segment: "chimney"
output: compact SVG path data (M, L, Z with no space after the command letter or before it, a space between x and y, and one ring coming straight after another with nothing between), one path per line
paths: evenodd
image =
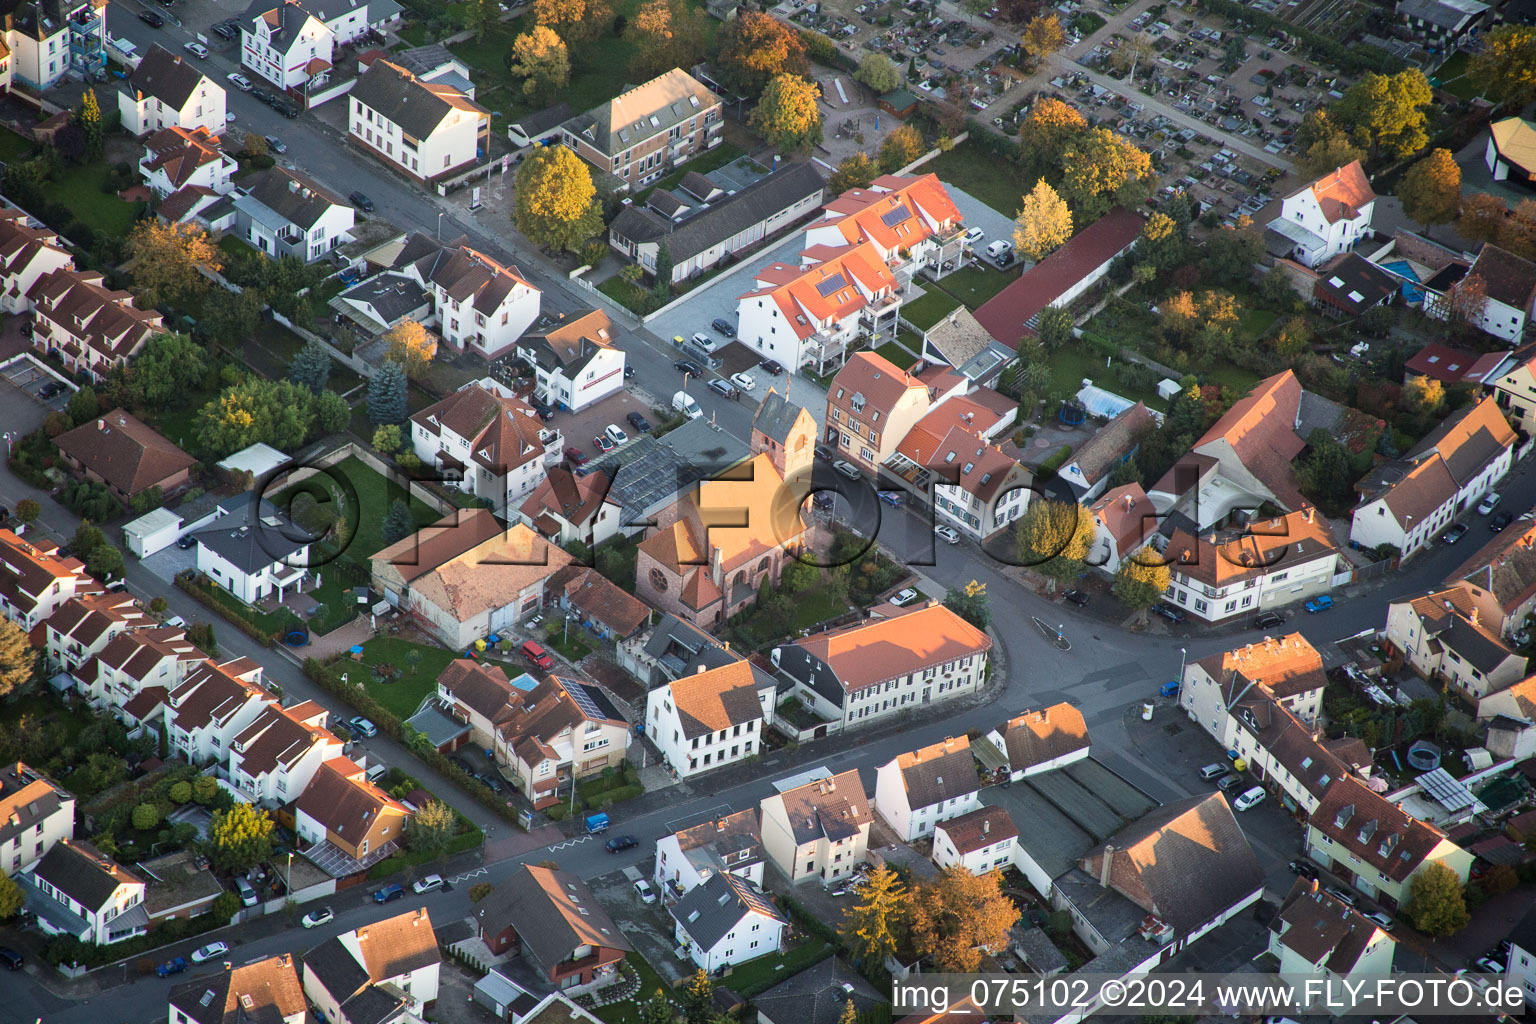
M1101 886L1107 888L1110 876L1112 860L1114 849L1112 845L1107 844L1102 855L1099 882Z
M104 419L99 419L95 422L99 431L104 431L106 428L106 423Z
M706 666L702 665L697 666L696 674L704 674L707 670Z
M990 832L990 819L983 819L983 834L987 836Z

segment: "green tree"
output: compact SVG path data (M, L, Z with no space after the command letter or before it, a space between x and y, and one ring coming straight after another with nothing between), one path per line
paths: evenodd
M71 540L71 547L76 556L85 559L106 543L104 532L90 522L82 522L73 533Z
M772 79L782 75L803 76L806 72L805 46L797 31L765 13L743 8L734 19L726 22L718 32L716 65L727 87L744 96L761 95Z
M896 128L882 141L879 151L879 162L881 169L888 173L894 173L922 155L924 148L924 142L921 134L914 125L905 124Z
M1409 168L1398 186L1398 194L1404 213L1411 220L1428 227L1449 222L1457 216L1461 198L1461 172L1451 153L1443 148L1437 148Z
M1045 576L1053 592L1057 583L1071 582L1081 576L1095 529L1092 513L1082 505L1037 497L1017 521L1017 543L1020 562Z
M138 386L142 389L145 402L149 407L159 410L183 405L188 395L197 389L207 373L206 349L188 336L178 333L161 333L150 338L132 364Z
M408 843L413 850L435 856L441 853L452 839L457 826L455 812L446 804L439 800L430 800L423 805L411 819L407 835Z
M9 875L0 875L0 920L9 920L15 918L25 906L26 899L25 894L17 883Z
M235 893L225 890L212 902L209 912L216 921L230 922L241 909L241 901Z
M1021 46L1029 56L1038 60L1062 48L1066 42L1066 36L1059 19L1055 13L1049 12L1036 15L1026 26L1022 36Z
M91 160L99 160L103 152L103 126L100 106L93 88L87 88L83 94L80 107L74 117L74 121L80 129L85 139L87 157Z
M182 805L192 801L193 789L190 781L182 780L173 784L168 792L169 800L178 805Z
M881 172L880 166L871 156L863 152L858 152L842 160L827 181L827 192L831 195L839 195L853 188L866 188Z
M208 776L199 776L193 780L193 801L201 806L208 806L220 791L217 780Z
M808 79L796 75L782 74L770 80L759 102L748 116L748 123L770 144L782 150L807 151L819 144L823 138L821 113L818 102L817 86Z
M1264 250L1263 239L1247 216L1240 216L1235 224L1225 224L1207 236L1205 266L1208 278L1214 283L1232 285L1245 282L1252 276L1255 266L1262 257Z
M495 887L492 883L481 882L471 886L468 893L471 904L477 904L488 896L494 891Z
M712 1000L714 985L704 970L700 969L682 983L679 995L684 1007L684 1024L710 1024L713 1015Z
M663 303L670 295L673 284L674 264L670 249L664 240L658 244L656 261L654 291L656 298Z
M1384 154L1400 158L1409 156L1423 148L1429 140L1427 110L1433 100L1432 90L1424 73L1415 67L1390 75L1369 72L1345 91L1344 96L1334 107L1334 114L1340 122L1364 133L1373 155Z
M304 345L295 356L288 367L288 377L293 383L306 388L314 394L319 395L326 387L332 367L332 360L326 345L317 338L313 338Z
M519 231L536 244L574 252L602 229L602 206L586 164L566 146L538 147L524 160L517 173L513 219Z
M641 1024L673 1024L677 1016L674 1011L672 1005L661 988L657 988L649 998L640 1004L640 1014Z
M408 386L404 370L398 362L385 361L370 380L368 390L368 411L370 420L377 425L402 423L407 417Z
M854 889L855 903L845 911L841 932L844 942L855 961L873 965L883 964L886 957L895 953L905 928L908 912L908 893L897 875L888 868L880 867L869 873Z
M627 26L626 36L635 42L636 51L630 66L633 81L646 81L674 67L691 68L704 56L709 38L709 17L703 9L690 7L684 0L649 0L641 6Z
M1021 915L1020 909L1002 891L1000 870L977 876L961 866L944 869L938 879L916 888L911 903L911 931L916 948L931 951L936 967L942 972L970 973L978 970L983 949L1001 949L1006 945L1009 931Z
M1041 345L1049 352L1055 352L1072 342L1075 337L1075 319L1070 309L1065 306L1047 306L1038 316L1036 329Z
M1353 503L1354 493L1352 485L1355 479L1347 449L1326 430L1317 428L1308 435L1308 449L1296 465L1296 478L1302 493L1312 500L1327 514L1347 509Z
M1143 228L1142 236L1137 248L1137 257L1160 273L1168 271L1181 264L1185 260L1187 246L1184 234L1174 219L1165 213L1158 212L1149 217Z
M388 507L382 526L382 534L385 545L390 545L411 535L415 529L409 505L401 498L395 498Z
M401 449L403 441L401 428L395 424L383 424L376 428L372 437L372 447L381 453L387 455L393 455Z
M902 72L885 54L871 52L862 59L853 78L867 86L878 96L894 91L902 85Z
M972 580L964 588L949 588L942 605L979 629L986 629L991 619L990 602L985 585L976 580Z
M1114 204L1132 206L1144 199L1156 179L1148 155L1126 139L1104 128L1092 128L1087 134L1068 143L1064 150L1062 161L1064 169L1061 191L1081 223L1085 224L1102 216Z
M141 803L134 807L131 816L132 825L137 831L144 832L155 828L160 824L161 816L158 808L153 803Z
M1465 927L1470 920L1461 883L1455 872L1443 863L1436 861L1426 865L1411 878L1410 897L1404 909L1420 932L1435 937L1447 936Z
M205 230L193 223L166 224L152 218L137 222L127 241L128 259L127 266L134 283L141 308L159 305L164 302L187 302L206 294L211 284L200 268L218 271L223 265L221 253Z
M30 643L25 631L8 619L0 618L0 697L4 697L31 682L36 665L37 653Z
M1137 613L1141 621L1145 621L1146 612L1156 605L1171 584L1171 572L1167 565L1149 561L1145 563L1134 555L1121 562L1116 572L1112 590L1117 599L1128 608Z
M1023 196L1020 211L1014 223L1013 240L1015 248L1032 261L1038 262L1072 237L1073 219L1071 211L1055 189L1042 178L1038 180L1032 190Z
M570 77L570 61L565 42L551 29L541 24L513 39L511 73L523 79L522 92L536 104L546 104L557 91L568 84Z
M485 32L499 20L500 10L496 0L468 0L463 9L463 16L466 29L472 31L477 41L483 39Z
M1481 35L1481 50L1468 62L1467 73L1483 94L1497 103L1520 109L1536 99L1536 27L1512 23L1500 25Z
M1403 390L1404 401L1410 409L1422 415L1435 415L1444 406L1446 399L1446 391L1443 383L1426 375L1417 375L1408 377Z
M96 392L93 387L88 385L81 388L72 395L67 405L66 410L72 424L77 427L94 419L101 413L100 403Z
M29 525L37 520L41 513L41 506L35 499L25 498L18 501L13 511L14 518L22 524Z
M322 435L336 433L346 428L351 419L352 411L345 398L333 390L326 389L314 398L314 406L316 425Z
M222 870L237 872L247 870L271 856L273 822L267 812L248 803L236 802L230 808L214 812L209 828L208 854L214 865Z
M1090 127L1077 109L1051 96L1037 100L1020 123L1019 138L1021 159L1032 176L1049 175L1059 178L1063 165L1063 158L1068 146L1088 133Z
M199 417L199 438L203 447L221 458L256 443L264 443L281 450L296 450L307 441L314 419L313 397L310 392L287 380L273 381L252 377L225 390L204 406Z
M201 326L213 340L226 345L234 345L250 337L258 327L262 302L255 289L248 289L236 294L221 294L219 302L207 304Z
M122 574L124 559L121 551L112 545L102 544L92 551L86 561L87 570L98 579L105 579Z
M1223 60L1221 64L1221 69L1228 74L1235 72L1247 58L1246 43L1242 35L1236 32L1230 32L1223 42Z

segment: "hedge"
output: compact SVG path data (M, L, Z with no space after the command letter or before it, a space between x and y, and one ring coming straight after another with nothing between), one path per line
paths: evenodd
M484 842L484 833L477 827L471 826L471 830L454 837L441 852L425 851L405 851L394 855L373 866L369 871L369 879L379 879L411 867L477 848Z
M185 573L177 573L174 582L178 588L190 594L206 607L218 613L221 618L234 625L242 632L267 648L275 647L276 637L260 628L215 599L206 585L197 583Z
M45 954L50 963L59 964L67 958L91 968L95 968L153 951L162 947L226 926L229 922L228 916L222 918L211 910L191 919L172 918L157 923L146 933L117 943L102 945L83 943L71 936L60 936L51 941Z

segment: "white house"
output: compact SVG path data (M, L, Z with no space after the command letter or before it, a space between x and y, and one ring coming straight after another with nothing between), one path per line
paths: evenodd
M1484 622L1469 587L1463 584L1389 603L1384 638L1404 657L1410 667L1440 688L1443 684L1452 688L1471 701L1479 701L1489 694L1512 686L1525 678L1527 661Z
M646 732L667 763L681 778L742 761L760 753L762 730L772 719L775 688L771 677L757 678L749 661L738 661L682 677L647 693Z
M169 127L178 127L188 131L202 129L214 137L226 131L226 94L224 88L202 72L200 62L171 51L157 43L151 46L136 69L131 72L118 96L118 108L123 128L132 135L140 136Z
M1360 910L1345 904L1321 888L1317 880L1297 879L1269 926L1269 953L1277 959L1279 974L1324 975L1336 983L1341 980L1358 981L1391 976L1396 941L1374 922L1366 919Z
M439 997L441 955L427 909L422 907L363 925L328 940L303 955L303 993L328 1021L346 1024L369 1024L395 1020L395 1013L419 1016Z
M1134 482L1105 491L1088 509L1095 523L1095 534L1086 563L1110 575L1115 574L1122 562L1136 554L1157 532L1159 520L1155 506L1141 485Z
M321 258L350 239L355 220L354 209L309 177L297 171L274 167L244 180L234 193L233 202L236 213L236 233L255 249L275 259L290 255L308 263Z
M561 406L575 413L625 387L625 353L614 345L615 335L607 312L593 310L544 330L529 333L517 341L517 354L533 366L537 381L536 395L548 404Z
M786 787L760 801L760 823L763 848L774 865L795 885L817 878L824 884L848 877L865 860L873 815L856 769L830 777L816 778L798 785L780 784Z
M489 155L490 114L467 95L446 81L424 81L397 64L377 59L358 79L348 97L348 138L392 167L420 181L431 181L469 169Z
M233 177L238 168L238 162L223 152L220 141L203 128L188 130L175 125L155 131L144 142L144 152L138 163L139 174L143 183L163 201L183 190L193 190L212 197L227 194L233 187Z
M250 605L273 594L281 601L290 588L297 588L308 575L308 552L310 541L303 530L291 521L285 513L253 491L224 500L217 507L213 524L194 532L197 570L240 600Z
M34 311L32 345L41 355L57 350L67 371L86 373L100 381L115 367L124 365L154 335L163 331L163 317L158 311L135 309L133 293L108 289L100 272L60 269L39 277L27 296Z
M74 598L62 605L45 623L43 633L43 648L51 664L61 666L71 674L81 672L85 662L95 656L112 640L128 631L148 625L150 621L146 612L129 594L107 593Z
M1477 303L1475 325L1487 333L1511 343L1519 342L1536 305L1536 264L1490 243L1484 243L1465 276L1450 286L1442 300L1424 303L1426 315L1448 318L1457 301L1459 291L1475 280L1482 284L1487 300L1470 300Z
M1301 601L1332 590L1334 571L1341 557L1325 519L1310 507L1278 518L1252 522L1237 536L1208 535L1197 539L1181 529L1175 529L1163 554L1171 571L1172 584L1167 593L1168 602L1207 622L1220 622Z
M192 669L183 683L172 689L167 697L165 719L170 748L191 763L201 765L214 761L223 762L234 740L275 698L261 687L261 667L244 658L221 665L208 660Z
M935 826L931 858L939 868L963 867L974 875L982 875L989 871L1006 867L1013 862L1019 832L1008 811L1002 807L980 806L968 813L940 822Z
M170 691L180 685L207 656L186 639L184 627L164 626L127 632L113 639L75 674L81 692L94 706L124 709L148 690L157 703L164 703Z
M681 898L670 908L675 924L675 935L679 949L685 949L695 965L712 974L720 969L778 952L788 920L774 905L770 896L749 880L727 872L719 872Z
M444 342L488 360L507 354L539 316L542 293L522 276L516 266L504 265L463 243L443 244L420 232L409 237L391 267L419 282L432 296L436 324Z
M398 20L400 8L387 0L308 0L306 7L331 30L338 46L349 44L363 36L372 28L376 28L386 24L388 20Z
M143 902L147 883L87 843L61 839L18 877L28 897L26 907L58 933L72 935L83 942L105 945L146 933L150 921Z
M305 1024L309 1018L304 991L300 984L294 956L284 953L241 964L206 971L170 989L167 1024L221 1024L260 1019L268 1024Z
M29 632L48 619L66 602L76 597L102 592L102 585L88 574L82 561L72 556L62 556L60 546L29 533L25 538L5 528L0 530L0 593L0 615Z
M72 256L60 243L56 233L35 222L20 209L0 210L0 311L15 314L27 312L30 308L29 292L39 278L53 271L74 267Z
M1505 981L1519 987L1528 1001L1536 997L1536 907L1526 912L1508 935L1511 945L1511 952L1506 966Z
M11 876L29 867L61 840L73 839L75 824L75 796L38 770L19 761L0 769L0 873Z
M920 269L939 279L956 268L965 248L962 215L935 173L905 176L883 175L875 179L868 188L847 190L823 206L823 216L806 228L804 260L817 247L835 248L867 242L874 245L879 256L896 275L903 292Z
M1014 780L1054 770L1089 756L1091 746L1082 712L1070 703L1063 702L1042 710L1027 712L1009 720L1001 727L989 731L985 737L1005 759L1008 776Z
M1359 161L1355 161L1311 183L1285 199L1280 214L1268 224L1268 229L1289 243L1289 253L1296 261L1313 268L1350 249L1370 232L1376 197Z
M282 0L273 4L257 3L246 11L241 27L241 65L277 87L282 93L318 86L328 81L333 65L336 36L323 20L315 15L298 0Z
M475 382L411 416L411 445L422 464L441 470L463 492L489 500L494 510L502 514L515 508L545 480L548 466L562 457L560 433L546 429L530 405Z
M653 879L664 898L673 899L682 896L717 872L730 872L762 886L764 858L756 808L749 808L663 837L656 842L656 859Z
M1493 395L1455 411L1402 458L1382 464L1356 484L1362 501L1351 513L1350 540L1363 549L1390 543L1406 557L1423 548L1461 513L1476 505L1511 469L1517 437Z
M288 805L306 789L324 762L342 755L344 744L326 728L329 712L311 700L289 708L274 704L265 707L246 728L236 735L228 750L228 781L244 800L270 807Z
M1224 747L1231 747L1236 729L1229 712L1245 692L1257 689L1270 696L1308 725L1318 721L1321 710L1321 696L1327 682L1321 655L1300 633L1271 637L1187 663L1180 685L1179 703L1192 719Z
M105 65L105 24L106 0L66 0L56 3L32 1L7 4L5 17L0 20L0 50L0 83L7 85L13 80L41 92L54 86L71 70L79 72L100 71Z
M931 835L937 823L968 813L978 807L979 777L968 739L963 735L900 755L878 767L874 809L895 831L902 840L908 842Z

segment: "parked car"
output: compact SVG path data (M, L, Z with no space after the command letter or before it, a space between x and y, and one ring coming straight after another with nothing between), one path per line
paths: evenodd
M475 778L493 792L498 794L502 792L502 783L496 776L485 773L475 774Z
M238 89L243 92L251 92L254 87L250 80L242 74L235 72L226 76L228 81Z
M626 433L615 424L608 424L604 429L605 435L617 446L625 444L629 439Z
M442 889L446 882L440 874L431 874L415 882L411 888L416 895L425 895Z
M1463 523L1456 523L1449 528L1443 535L1442 540L1447 544L1455 544L1469 532L1469 528L1467 524Z
M377 734L377 728L368 718L357 716L349 720L348 724L354 734L373 739Z
M1233 809L1240 812L1249 810L1263 802L1267 794L1261 786L1254 786L1244 792L1233 801Z
M1201 778L1206 781L1212 781L1230 773L1230 769L1227 766L1219 763L1212 763L1203 767L1200 771Z
M878 492L879 500L888 505L894 508L901 508L903 505L903 497L899 491L882 490Z
M296 118L301 110L298 107L284 99L276 98L272 103L272 108L277 112L286 118L291 119ZM372 207L370 202L370 205L364 208L366 212L371 211Z
M739 372L731 375L731 381L739 388L743 391L750 392L755 388L755 379L749 374L745 372Z
M646 418L640 412L629 412L626 417L627 422L636 430L642 433L647 433L651 430L651 426Z
M1217 788L1224 793L1244 784L1246 780L1243 776L1234 774L1224 776L1217 780Z
M190 958L193 963L200 963L226 955L231 949L225 942L216 941L203 946L193 952Z
M620 835L609 839L605 844L606 850L611 854L620 852L624 850L633 848L639 845L638 839L631 835Z
M693 344L706 353L713 353L718 346L717 342L707 334L700 332L692 335L691 340Z
M940 525L935 527L934 532L936 536L951 545L955 545L959 543L961 538L957 530L947 525Z
M634 882L633 888L638 897L643 903L648 905L656 902L657 897L655 892L644 879Z
M210 56L209 52L206 46L199 42L193 41L189 41L184 44L184 49L200 59L205 60Z
M759 362L758 367L773 376L779 376L784 374L785 370L783 366L775 360L771 359L764 359Z
M24 957L17 951L9 947L0 947L0 962L3 962L8 969L13 971L22 969L24 963Z
M902 607L915 601L918 597L918 591L912 588L904 588L896 593L891 599L891 603L899 607Z
M1334 603L1333 598L1329 595L1320 595L1308 601L1304 606L1305 610L1310 614L1315 614L1331 609Z
M238 33L237 29L226 22L222 22L212 26L211 29L215 34L226 40L231 40L235 39Z
M574 467L579 467L589 463L589 457L578 447L572 446L565 449L564 455L569 463Z
M399 884L390 884L373 893L374 902L382 904L403 898L406 893L405 888Z
M197 542L195 537L191 534L187 534L178 538L176 542L176 548L183 550L187 550L193 548Z
M713 329L727 337L735 337L735 329L730 323L722 318L717 318L712 321L711 325Z
M1501 974L1505 972L1506 965L1503 961L1496 959L1485 957L1476 962L1475 966L1480 972L1490 974Z
M833 470L848 479L856 481L860 479L860 474L858 469L850 463L844 460L838 460L833 463Z
M359 191L352 191L349 195L349 200L356 208L361 210L366 213L372 213L375 209L375 205L369 197Z
M1296 874L1301 877L1311 880L1316 880L1318 877L1317 869L1309 862L1302 860L1293 860L1288 863L1288 867Z
M1501 500L1501 495L1497 492L1491 492L1477 505L1477 514L1485 516L1491 514L1494 509L1498 506Z
M731 384L727 381L718 378L709 380L707 386L712 390L724 397L733 400L738 400L740 396L740 392Z
M687 359L679 359L674 362L674 368L683 373L687 374L691 377L702 377L704 372L702 368L692 361Z
M49 399L67 390L66 384L56 381L50 381L38 390L38 396L43 399Z
M1353 893L1338 886L1329 886L1325 889L1327 893L1348 906L1352 907L1356 904L1356 899Z
M1384 912L1379 910L1363 914L1366 919L1374 923L1384 931L1390 932L1393 928L1396 922Z
M973 246L985 238L985 233L980 227L972 227L965 232L964 239L965 243Z
M261 88L254 88L250 94L252 98L266 105L270 106L278 99L275 95Z
M1082 607L1086 606L1089 602L1088 596L1080 590L1074 589L1070 589L1063 592L1063 598L1067 601L1077 606Z
M554 663L552 658L544 648L537 642L530 640L522 644L522 652L524 656L538 667L545 670L554 669Z
M288 147L277 136L268 135L264 137L268 145L269 151L279 154L286 154Z
M146 24L153 28L161 28L165 23L163 18L156 12L146 10L138 13L138 18Z
M1498 513L1491 519L1489 525L1492 532L1500 532L1510 525L1514 518L1513 514L1507 510Z
M178 956L156 966L156 974L163 978L184 972L188 967L188 961L184 958Z
M594 435L592 443L600 454L608 454L615 450L616 446L605 434Z
M301 921L302 926L306 929L317 927L331 922L334 918L334 914L331 908L325 907L310 912L303 917Z
M1180 623L1184 621L1185 617L1185 613L1180 609L1165 602L1159 602L1153 609L1154 613L1174 623Z

